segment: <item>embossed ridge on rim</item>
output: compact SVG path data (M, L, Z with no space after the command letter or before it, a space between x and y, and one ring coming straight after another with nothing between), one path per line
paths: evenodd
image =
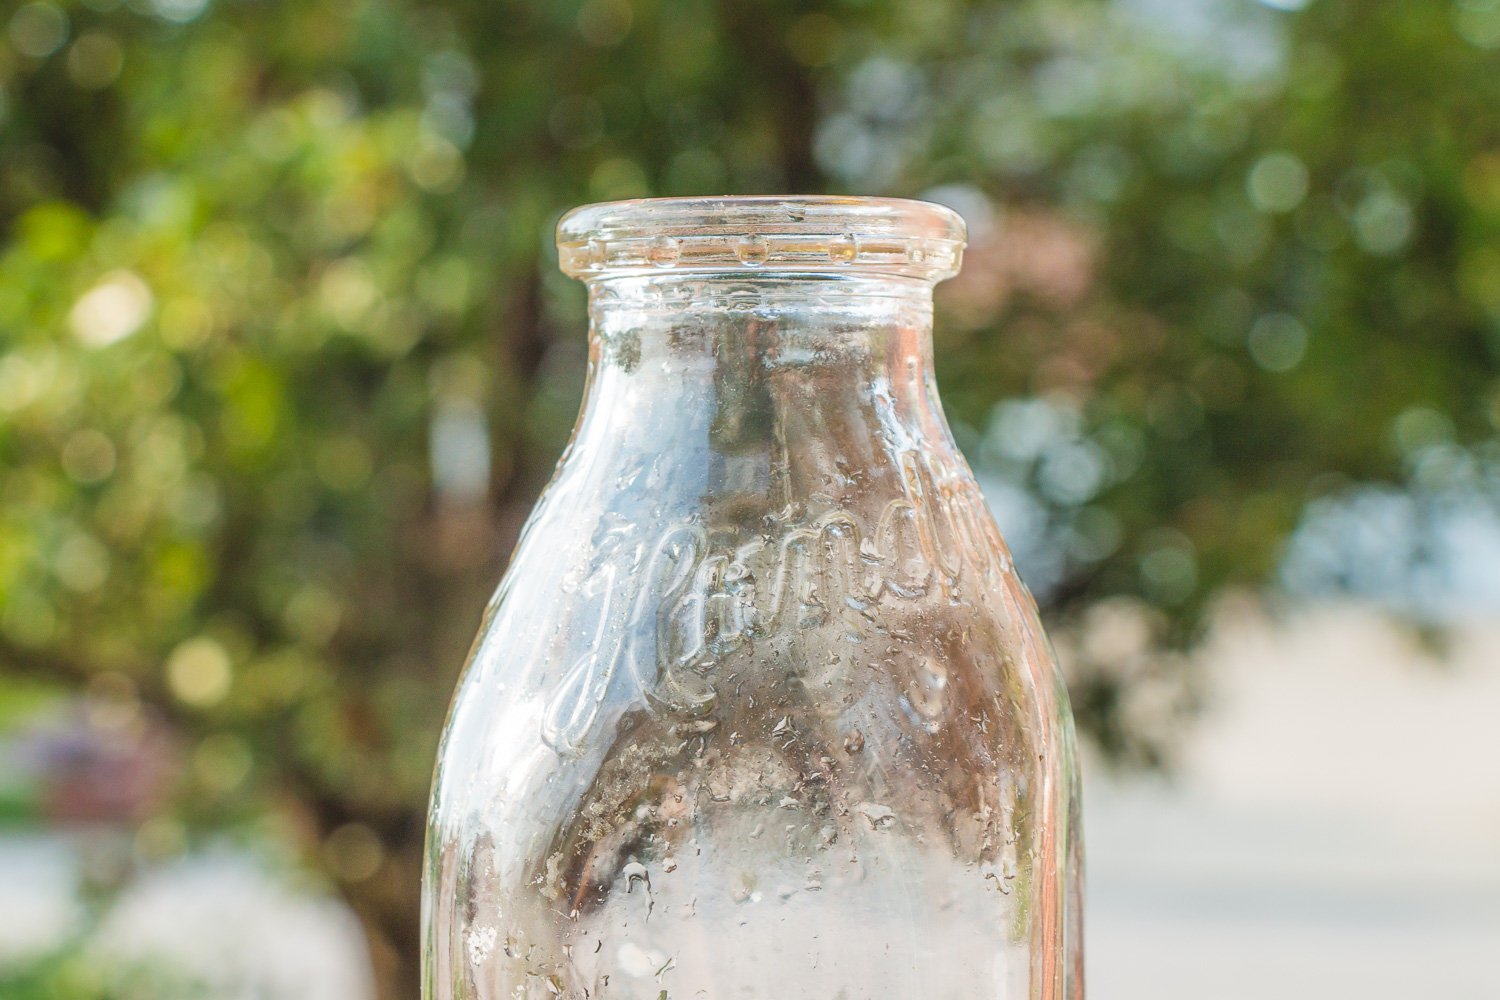
M604 275L674 271L793 270L803 272L848 272L879 273L941 280L958 272L967 235L963 221L952 209L909 199L828 196L743 196L739 197L642 199L586 205L566 213L558 224L559 267L567 274L585 279Z

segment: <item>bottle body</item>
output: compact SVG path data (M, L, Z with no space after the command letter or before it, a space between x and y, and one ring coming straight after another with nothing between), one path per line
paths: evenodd
M435 781L424 898L424 991L428 1000L522 998L1065 998L1078 996L1076 774L1066 699L1032 605L942 417L930 370L930 280L904 275L728 271L604 276L591 283L591 372L587 400L569 452L524 533L456 694Z

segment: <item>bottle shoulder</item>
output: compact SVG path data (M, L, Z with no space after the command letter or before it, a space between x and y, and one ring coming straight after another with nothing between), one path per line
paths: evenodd
M773 510L748 505L729 516L722 500L713 507L668 504L631 518L621 508L584 512L569 487L540 505L486 623L465 688L491 689L503 681L536 693L545 707L540 722L546 742L563 751L585 740L612 710L634 702L681 719L697 719L719 702L726 679L771 678L796 666L805 675L845 671L856 662L877 673L885 668L982 676L980 682L1034 688L1054 667L1029 595L1021 584L983 499L968 475L942 474L914 455L902 470L900 489L813 495Z

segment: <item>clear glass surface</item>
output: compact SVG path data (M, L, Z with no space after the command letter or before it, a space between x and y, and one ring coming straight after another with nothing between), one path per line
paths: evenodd
M954 1000L1082 997L1077 776L1067 699L1035 610L943 417L930 365L932 284L958 270L963 223L940 207L888 199L751 198L625 202L579 209L559 227L561 265L589 285L589 388L571 444L530 520L483 623L451 709L434 782L424 888L425 1000L606 1000Z

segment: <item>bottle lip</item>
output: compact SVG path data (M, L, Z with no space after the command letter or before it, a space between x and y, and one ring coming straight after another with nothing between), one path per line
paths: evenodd
M705 198L652 198L584 205L565 214L556 228L560 267L568 275L585 279L624 274L771 270L822 273L878 273L940 281L957 273L966 241L965 223L955 211L932 203L900 198L824 196L732 196Z

